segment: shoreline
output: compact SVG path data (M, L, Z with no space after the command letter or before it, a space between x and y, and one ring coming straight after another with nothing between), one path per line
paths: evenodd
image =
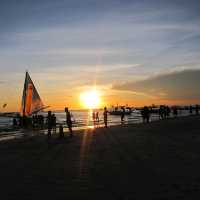
M18 138L23 136L24 133L28 133L31 132L31 134L37 133L38 131L43 133L46 134L47 130L48 129L41 129L43 130L35 129L31 129L17 128L10 125L9 127L0 129L0 141L2 140L6 140ZM80 126L76 124L74 124L73 128L74 132L87 130L88 129L99 128L103 128L104 126L103 120L100 120L100 122L98 125L94 126L92 121L87 125L85 124ZM143 124L142 119L142 117L140 120L132 118L126 120L123 125L119 122L116 122L108 121L108 125L109 127L118 126L126 126L139 124ZM158 118L160 116L156 115L152 115L150 123L153 123L157 121L163 121ZM186 115L181 115L177 117L179 118L197 116L193 114L194 115L184 114ZM68 129L66 124L63 124L64 132L67 133L68 133ZM163 120L175 119L173 118L175 117L171 116L165 119ZM58 134L59 129L57 125L57 133ZM60 124L59 122L58 125ZM17 134L18 132L18 136Z

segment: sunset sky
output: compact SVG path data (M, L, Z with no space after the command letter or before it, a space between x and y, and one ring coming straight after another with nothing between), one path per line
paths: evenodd
M80 102L80 94L91 89L95 86L101 95L101 106L107 105L126 104L137 106L155 104L193 104L200 103L200 2L195 0L94 0L1 0L0 13L0 111L18 111L20 107L25 71L28 70L45 104L50 105L52 109L62 109L66 106L75 109L83 108ZM1 108L4 103L8 104L6 108Z

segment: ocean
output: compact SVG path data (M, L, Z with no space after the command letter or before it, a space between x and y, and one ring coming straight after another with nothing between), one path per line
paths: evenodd
M92 113L91 111L79 111L73 110L71 111L70 111L72 115L73 125L74 129L82 129L87 128L93 126ZM142 117L139 111L135 111L137 112L134 112L130 115L126 115L125 118L125 124L140 123L142 122ZM8 117L0 117L0 130L3 130L7 128L12 127L12 118ZM66 116L65 112L59 111L52 111L56 116L57 122L58 124L62 124L65 125L66 117ZM121 124L121 120L120 116L113 115L109 115L108 113L108 124L109 126ZM103 125L103 111L99 111L99 117L100 121L99 124L100 126ZM158 114L152 114L151 117L151 121L159 120L159 118ZM185 115L189 115L189 111L187 110L181 110L183 111L179 112L179 115L183 116ZM47 116L47 112L43 112L39 114L41 114L45 117ZM0 135L1 133L3 131L0 131ZM172 113L171 116L172 118Z
M0 141L14 139L26 136L27 135L27 131L23 130L24 129L13 128L12 124L12 120L14 120L10 117L4 117L0 116ZM72 118L73 122L73 130L78 130L91 128L95 127L92 118L92 112L88 111L77 111L74 110L70 111L73 116ZM130 115L126 115L125 117L124 124L133 124L142 123L142 117L140 111L135 111ZM59 111L55 111L51 113L54 113L56 116L58 126L59 124L63 124L64 130L64 132L68 132L68 129L66 125L65 112ZM120 116L112 115L108 115L108 126L118 125L121 124L121 120ZM103 119L103 111L99 111L99 122L98 127L100 127L104 126ZM185 116L189 115L189 111L187 110L180 110L179 112L179 116ZM158 114L151 114L150 122L151 121L155 121L159 120L159 118ZM35 135L35 131L28 131L29 136L30 135ZM41 114L45 117L47 116L47 112L43 112L39 114ZM47 130L41 130L42 134L47 134ZM173 117L172 113L169 117Z
M72 115L73 127L81 129L82 128L93 125L92 112L93 111L79 111L74 110L70 111ZM130 115L125 116L125 123L132 122L138 123L141 122L142 118L140 113L133 113ZM66 119L66 113L61 111L52 111L52 114L55 114L57 122L57 124L61 124L65 125ZM8 117L0 117L0 129L12 126L12 118ZM120 118L120 116L110 115L108 113L108 123L111 125L116 125L121 123ZM103 124L103 111L100 110L99 113L99 118L100 122L99 123L100 125ZM42 112L38 114L42 114L45 118L47 116L47 112Z

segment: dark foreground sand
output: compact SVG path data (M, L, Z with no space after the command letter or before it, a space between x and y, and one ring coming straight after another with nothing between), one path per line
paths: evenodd
M126 199L200 199L200 117L193 116L156 122L149 124L141 124L126 126L118 126L106 129L102 128L84 131L77 133L75 137L71 139L67 137L63 140L53 138L49 144L45 136L27 137L22 139L0 142L0 199L4 200L9 199L43 199L93 199L119 200Z

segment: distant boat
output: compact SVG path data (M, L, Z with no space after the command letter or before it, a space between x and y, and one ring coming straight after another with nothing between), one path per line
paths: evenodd
M30 116L37 113L42 110L48 107L49 106L44 106L44 105L40 97L38 92L35 87L33 81L32 81L28 72L26 72L24 86L23 93L22 97L21 110L20 114L23 116Z
M122 106L121 107L117 106L118 107L115 107L111 110L107 112L111 115L121 115L123 111L122 108L124 107L125 111L124 115L125 113L125 115L129 115L133 112L132 111L131 107L126 107Z

